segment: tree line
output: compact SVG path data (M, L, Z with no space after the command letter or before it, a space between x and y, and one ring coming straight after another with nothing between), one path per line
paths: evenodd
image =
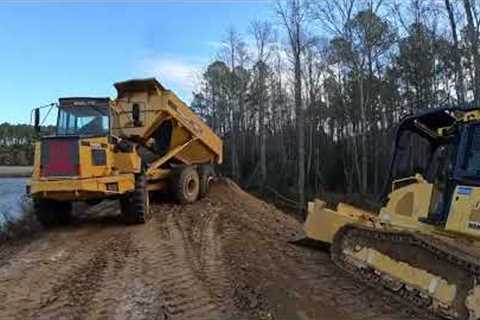
M0 166L29 166L33 165L34 157L34 142L38 139L38 135L32 125L22 124L12 124L5 122L0 124ZM53 126L42 126L41 130L43 134L51 134L55 131Z
M33 143L35 135L35 131L32 126L24 124L16 124L2 123L0 126L0 165L10 165L27 166L33 164Z
M218 53L202 74L201 87L195 92L192 106L225 140L225 158L223 172L248 187L271 188L283 193L296 196L300 207L304 207L306 198L328 191L367 195L378 194L384 185L395 126L404 115L447 106L480 105L479 0L339 0L278 0L272 7L273 19L269 21L253 21L247 31L240 32L233 26L226 31Z

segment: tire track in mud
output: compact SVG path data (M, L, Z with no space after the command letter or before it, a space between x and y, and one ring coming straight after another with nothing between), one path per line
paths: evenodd
M118 270L122 268L124 257L128 255L129 237L122 237L120 238L112 237L105 243L101 244L96 248L92 257L84 263L78 265L73 268L72 272L59 279L59 283L52 288L51 292L47 297L45 303L42 303L41 308L34 316L34 318L53 319L64 318L83 319L90 309L92 301L100 287L104 286L107 269L111 263L114 270ZM115 271L111 275L115 277Z
M169 204L152 206L156 216L147 225L127 227L103 222L82 223L74 227L53 230L41 236L36 243L18 253L15 259L5 262L9 270L0 267L0 281L2 294L9 297L7 303L0 307L0 319L59 319L88 319L92 318L147 319L225 319L233 310L221 300L225 273L221 270L222 261L217 248L214 254L209 252L213 240L212 232L214 217L210 218L196 230L202 240L202 250L189 242L192 236L188 218L195 213L195 207L185 207ZM18 281L22 290L13 288ZM19 273L10 278L14 268ZM25 259L33 261L25 265Z
M217 244L210 242L197 242L198 238L205 239L212 236L208 227L215 219L215 215L209 215L208 219L200 226L190 219L198 214L193 206L173 206L161 226L163 234L173 241L169 249L172 254L168 256L175 259L166 263L170 270L177 270L163 280L164 288L171 288L163 291L167 301L165 307L169 313L181 318L210 319L224 319L231 310L222 298L223 294L223 286L218 286L218 283L224 284L225 276L222 270L222 260L220 256L205 255L205 247L213 247ZM165 233L165 226L169 228Z
M38 240L26 246L0 268L0 291L5 298L0 305L0 318L7 319L52 318L49 313L55 314L59 312L66 318L76 318L77 309L83 312L95 293L95 287L101 286L100 276L108 257L105 253L109 243L109 232L95 226L90 226L86 228L72 227L49 231L39 236Z
M184 249L187 254L190 267L196 276L203 284L213 298L213 302L219 306L224 313L228 310L236 310L231 299L225 299L225 297L233 297L232 285L227 272L226 265L222 249L222 240L218 232L219 212L213 207L209 201L204 199L202 202L203 212L196 212L190 207L186 207L184 215L176 215L176 225L183 237Z
M109 302L110 308L101 313L97 312L89 314L95 319L104 315L113 315L113 318L150 319L224 319L227 311L224 302L220 303L218 298L221 294L216 293L199 273L195 266L199 264L195 249L185 242L189 239L185 218L190 216L193 212L185 212L184 207L168 204L163 205L156 205L152 208L156 213L153 219L147 225L127 228L132 231L131 250L138 253L127 257L121 270L112 282L104 281L104 285L98 293L97 297L111 297L122 293L119 297ZM220 274L211 269L214 278L218 278ZM94 305L92 309L103 309L99 305Z

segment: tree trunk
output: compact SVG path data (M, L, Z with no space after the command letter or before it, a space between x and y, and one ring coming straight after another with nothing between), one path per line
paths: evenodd
M461 56L459 50L459 44L456 23L452 7L451 6L450 0L445 0L445 3L449 18L453 41L454 53L454 58L456 78L455 86L459 102L462 104L465 102L464 76L461 61Z
M260 159L261 181L261 188L263 189L265 183L267 178L266 155L266 141L265 118L265 108L266 102L264 98L264 93L265 89L264 82L265 80L263 74L263 70L261 70L260 77L260 83L262 87L262 91L260 101L259 109L260 143Z
M469 39L471 52L473 59L474 64L473 69L473 86L474 100L476 106L480 103L480 55L478 51L478 40L479 42L477 31L475 30L475 26L473 16L470 0L464 0L464 4L467 20L467 35Z
M361 138L361 175L359 178L361 182L360 188L362 193L367 193L368 189L368 165L367 142L367 131L366 129L367 125L365 105L364 89L364 85L363 76L360 76L360 82L359 80L360 90L360 100L361 122L361 128L360 132Z
M294 91L295 99L296 121L298 144L298 185L300 210L302 213L305 208L305 115L302 104L302 90L301 67L300 54L301 56L299 39L297 39L297 49L295 53L295 61L294 70L295 84ZM299 33L297 38L300 37Z

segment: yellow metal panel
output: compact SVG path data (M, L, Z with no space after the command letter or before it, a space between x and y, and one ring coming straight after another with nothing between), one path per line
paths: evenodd
M344 250L345 254L359 260L376 269L423 291L431 295L441 302L449 305L454 301L456 293L456 286L448 283L445 279L430 273L422 269L416 268L404 262L395 260L384 254L372 248L363 247L354 252Z
M113 168L120 173L136 173L140 172L141 168L141 159L138 154L134 151L128 153L126 152L112 152L111 156L113 160L112 163Z
M446 226L446 230L449 231L460 233L480 238L480 223L479 219L480 207L480 187L461 186L457 186L454 192L450 209L449 215Z
M80 177L85 178L107 176L111 174L111 167L112 161L111 152L111 148L108 143L108 137L97 137L95 138L80 139L79 144L80 170ZM106 154L106 165L102 165L98 166L93 165L92 152L93 149L97 149L104 150Z
M135 178L133 174L123 174L114 176L94 178L80 179L44 180L31 180L31 192L32 196L41 196L45 198L49 198L61 200L78 200L87 199L91 196L106 196L119 195L133 190L135 186ZM107 190L106 183L118 183L118 190L116 191Z
M476 285L469 293L469 294L465 300L465 305L469 311L470 315L470 319L479 319L480 317L480 286Z
M162 169L158 168L152 168L147 171L147 178L151 181L155 180L164 179L168 177L171 171L171 170Z
M433 185L427 182L420 176L416 176L406 179L402 179L402 181L412 180L412 183L394 190L389 195L389 200L386 205L381 211L381 218L393 224L410 225L414 225L418 222L418 218L427 216L429 211L432 194ZM393 182L399 184L400 180Z
M335 235L340 228L348 224L355 223L362 223L366 220L363 214L364 212L360 210L358 212L349 209L355 208L344 204L338 205L342 208L342 212L338 212L325 208L325 202L316 199L314 202L308 202L308 215L304 226L304 230L307 238L328 243L332 243Z
M473 111L467 112L463 115L463 119L461 119L465 122L468 122L478 120L480 119L480 112L479 110L475 110Z
M34 165L33 169L32 178L38 178L40 177L40 173L41 153L41 144L40 142L36 142L34 148Z
M174 157L179 153L186 148L196 140L196 138L194 139L189 140L182 145L180 145L171 150L166 154L159 159L150 164L150 168L149 171L155 169L156 169L170 159Z

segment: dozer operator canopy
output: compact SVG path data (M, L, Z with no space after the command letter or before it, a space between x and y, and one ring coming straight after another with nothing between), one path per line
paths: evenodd
M383 196L389 193L391 183L396 179L412 176L417 173L424 175L427 180L435 178L443 171L449 171L450 175L454 175L462 181L470 175L475 166L472 162L471 156L477 151L475 144L480 128L479 117L480 111L476 109L443 108L407 117L402 120L397 128L389 170L389 176ZM473 183L480 182L480 172L474 174L474 181L469 181ZM471 173L466 174L465 169ZM457 162L460 166L454 166ZM470 168L467 167L470 162Z
M437 208L432 208L430 218L434 217L435 223L444 223L447 218L455 188L459 186L480 186L480 111L475 109L445 108L407 117L400 122L396 134L389 172L389 176L382 194L382 199L385 205L390 192L404 184L413 181L404 179L419 173L442 194L438 202Z

